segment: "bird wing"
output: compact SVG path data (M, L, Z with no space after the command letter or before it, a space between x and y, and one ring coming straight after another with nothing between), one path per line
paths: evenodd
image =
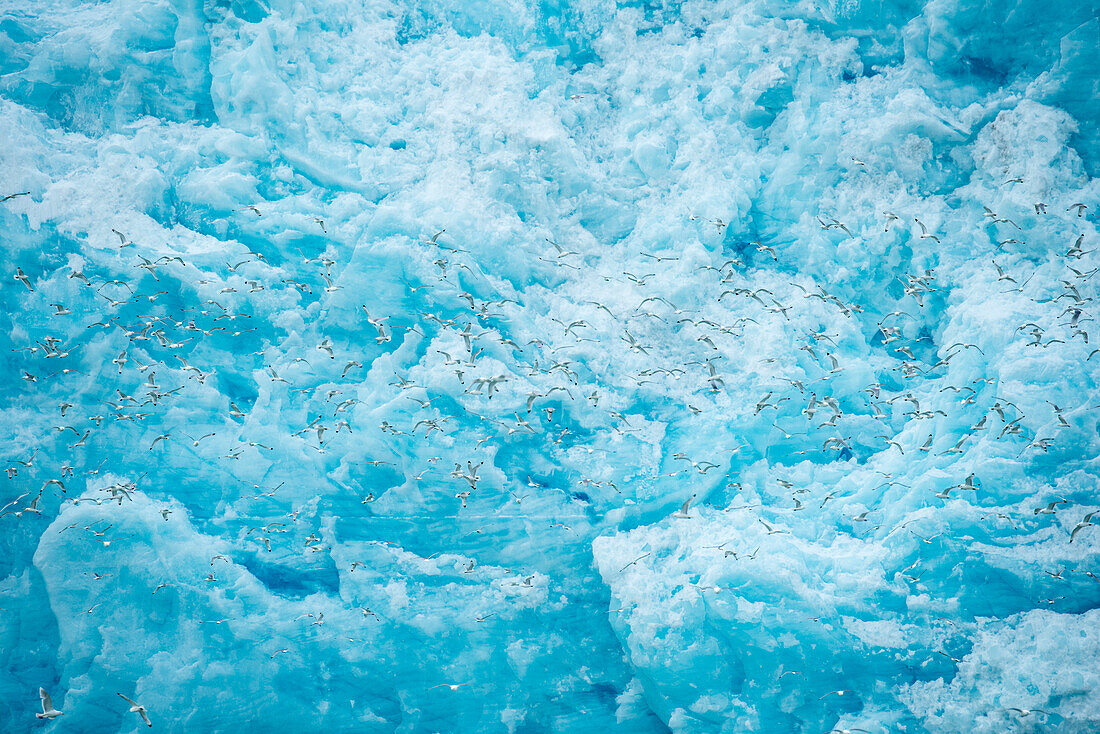
M137 713L138 713L146 725L150 727L153 726L144 708L139 708Z
M123 694L121 693L117 693L117 695L127 702L133 706L138 706L138 704L134 701Z
M40 687L39 691L43 712L44 713L53 710L52 698L44 688Z

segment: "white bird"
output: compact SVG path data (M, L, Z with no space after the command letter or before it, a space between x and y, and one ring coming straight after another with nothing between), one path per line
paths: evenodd
M921 239L931 239L939 243L940 239L934 235L928 233L927 227L918 219L913 219L918 225L921 229L922 233L919 237Z
M14 279L21 282L31 291L35 290L33 286L30 281L29 277L23 272L21 268L17 268L16 274L14 275Z
M774 528L767 523L761 519L757 520L767 529L767 534L769 535L782 533L786 533L787 531L780 529Z
M187 434L183 434L192 441L193 447L198 447L200 444L200 442L209 437L216 435L216 433L209 433L201 436L197 439Z
M147 714L146 708L142 705L134 701L121 693L116 694L131 705L129 712L138 714L147 726L153 726Z
M682 505L677 511L672 514L672 517L686 519L690 519L689 509L692 502L695 499L696 495L692 494Z
M51 697L44 688L39 687L39 692L42 709L42 713L36 713L36 718L51 720L65 713L54 708Z
M1094 511L1087 514L1074 528L1071 533L1069 542L1072 543L1077 533L1086 528L1094 526L1096 523L1092 523L1092 518L1099 513Z
M1019 717L1025 717L1035 713L1045 714L1048 713L1042 710L1010 707L1006 710L1016 713Z

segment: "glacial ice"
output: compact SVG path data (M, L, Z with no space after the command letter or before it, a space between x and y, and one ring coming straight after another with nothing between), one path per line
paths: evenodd
M141 702L156 730L332 732L1084 732L1100 730L1100 526L1095 308L1100 190L1100 13L1094 3L1027 0L748 0L722 3L313 0L4 0L0 12L0 168L2 428L7 475L0 488L0 731L121 732L147 728L118 693ZM63 716L38 720L40 685Z

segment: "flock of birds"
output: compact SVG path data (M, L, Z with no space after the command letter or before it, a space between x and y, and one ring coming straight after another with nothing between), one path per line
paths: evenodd
M851 320L865 308L821 287L792 281L789 294L753 286L741 258L699 264L693 270L715 296L694 310L646 290L665 263L681 260L681 254L638 252L636 258L653 264L653 272L598 273L620 294L620 303L591 299L566 318L545 316L546 334L509 332L507 312L520 310L522 294L476 296L490 281L470 251L448 243L445 229L419 242L435 273L405 290L410 299L422 291L439 309L383 315L363 304L359 316L375 336L365 345L324 335L294 353L269 345L238 359L259 358L267 381L305 399L311 415L277 447L240 435L250 409L230 400L192 435L166 422L169 409L186 401L190 386L213 382L240 365L204 363L203 340L228 338L232 344L253 343L273 327L247 306L249 296L270 290L294 291L299 298L325 298L345 289L334 248L303 260L313 271L296 280L294 263L270 263L276 256L247 248L218 274L205 272L183 253L154 253L117 230L117 259L101 273L62 269L38 273L18 267L9 277L25 291L26 309L13 320L28 324L26 341L14 349L25 362L19 373L37 406L58 395L56 431L27 456L9 458L6 477L24 490L0 508L0 519L27 519L60 511L61 502L121 508L137 490L140 479L121 480L97 490L70 494L80 472L90 486L103 469L92 449L110 450L113 426L153 426L142 445L151 454L177 444L198 451L222 442L201 461L238 460L257 451L272 461L291 441L321 455L331 451L333 436L351 437L359 398L351 393L400 329L437 345L423 359L441 360L458 383L458 393L394 372L390 385L416 409L407 426L382 421L377 432L426 443L466 419L484 428L483 434L456 443L454 451L467 450L449 474L457 513L478 496L487 445L544 433L553 448L578 444L579 430L568 422L571 402L606 411L609 431L624 436L636 431L614 385L603 385L577 357L591 343L627 360L639 354L649 366L630 376L635 386L694 379L694 396L723 393L729 374L722 369L723 345L741 339L748 324L793 323L801 301L817 302ZM771 447L803 437L789 456L827 455L844 459L885 450L910 455L963 453L980 435L1018 443L1020 456L1030 451L1047 452L1070 425L1071 413L1051 402L1049 418L1030 418L987 377L938 389L956 404L925 397L911 386L934 378L962 353L983 348L975 343L930 344L930 336L907 337L905 327L940 292L935 272L923 269L901 279L900 309L884 314L873 342L894 360L895 390L883 378L865 385L862 410L830 393L830 382L849 368L837 355L839 335L811 327L799 348L820 371L813 379L782 378L751 407L754 418L774 412ZM1036 350L1079 341L1092 347L1089 289L1099 268L1083 234L1067 244L1062 291L1050 299L1062 309L1056 320L1021 323L1016 331ZM932 431L919 443L908 442L886 429L897 405L904 421L929 421L975 405L981 416L947 445ZM245 533L267 552L295 529L302 508L262 518ZM564 278L592 267L586 254L549 239L538 259ZM721 473L738 449L713 461L676 453L670 475ZM995 260L988 265L1003 290L1023 293L1031 278ZM124 347L104 360L88 396L84 353L120 341ZM919 220L884 212L884 231L913 222L913 239L939 242L941 237ZM61 531L76 531L106 550L117 540L106 527L73 523ZM981 491L981 480L974 473L934 494L939 501ZM855 411L884 427L873 440L843 430ZM780 264L781 248L757 242L741 245L753 259ZM801 488L781 477L775 480L798 512L809 508ZM40 486L26 486L40 452L56 464ZM1071 543L1095 525L1096 510L1084 512L1067 537ZM1067 511L1069 501L1061 497L1033 508L1036 518ZM278 503L281 487L247 483L257 491L248 497ZM695 352L695 358L671 363L663 338ZM817 220L823 230L855 237L844 222L824 216ZM1018 224L986 207L987 223L1020 232ZM63 715L43 688L41 720ZM301 546L306 553L323 550L322 539L310 531ZM622 491L613 479L584 478L580 484ZM704 413L700 396L682 406L685 419ZM152 725L145 707L118 693L146 725ZM725 221L690 217L725 237ZM695 492L672 515L690 521ZM435 456L408 478L418 481L443 458ZM265 217L265 204L244 206L242 216ZM1066 209L1067 218L1085 217L1088 207L1080 202ZM40 296L69 289L70 303ZM624 294L638 294L628 311L619 308ZM535 493L546 486L528 476L525 485ZM1022 242L1016 234L999 242L999 249ZM852 522L869 522L869 510L851 516ZM392 461L374 460L367 464L397 466L400 450ZM1035 216L1048 216L1045 204L1036 203ZM662 323L661 338L643 336ZM360 497L363 504L377 500L373 490ZM327 236L326 222L318 216L314 223ZM508 492L517 505L529 496ZM769 533L781 531L760 518Z

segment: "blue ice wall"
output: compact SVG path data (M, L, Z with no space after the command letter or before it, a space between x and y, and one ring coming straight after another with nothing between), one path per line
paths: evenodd
M1100 730L1100 558L1097 316L1100 21L1095 3L1028 0L653 2L290 0L3 1L0 5L0 441L0 731L107 732L176 732L1087 732Z

